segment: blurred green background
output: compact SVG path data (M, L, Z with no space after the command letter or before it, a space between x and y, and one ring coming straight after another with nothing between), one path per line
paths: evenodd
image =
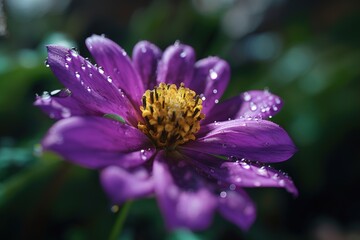
M124 240L139 239L198 240L205 239L277 239L352 240L360 239L360 199L358 194L360 181L360 27L360 2L356 0L329 1L291 0L186 0L181 1L149 0L130 1L102 0L0 0L0 239L107 239L116 217L98 182L98 172L70 165L51 153L39 157L37 144L53 122L32 104L36 94L62 87L49 69L44 66L46 44L60 44L77 48L83 56L91 56L85 47L84 39L92 34L104 34L121 45L130 53L135 43L144 39L152 41L163 49L177 40L195 47L198 59L212 55L219 55L230 63L232 71L231 85L223 98L228 98L246 90L267 88L282 97L285 103L283 111L272 119L287 130L295 142L299 150L291 160L273 166L290 174L299 188L300 196L295 199L281 189L248 189L258 208L258 216L256 222L248 232L243 232L217 215L209 230L194 233L186 231L167 232L155 201L151 198L133 202L121 236Z

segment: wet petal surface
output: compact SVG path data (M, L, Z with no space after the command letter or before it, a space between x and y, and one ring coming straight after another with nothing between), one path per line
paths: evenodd
M150 158L155 151L155 149L149 139L137 129L131 126L105 118L95 117L73 117L61 120L54 124L45 137L42 142L43 148L57 153L61 155L67 160L85 167L92 168L100 168L112 165L120 166L126 168L136 166L142 164Z

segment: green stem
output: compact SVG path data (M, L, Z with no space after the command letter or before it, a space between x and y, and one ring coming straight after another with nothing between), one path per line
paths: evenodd
M119 239L120 234L123 227L123 225L127 215L132 202L131 201L127 201L123 206L121 210L118 214L117 218L111 231L111 233L109 237L109 240L115 240Z

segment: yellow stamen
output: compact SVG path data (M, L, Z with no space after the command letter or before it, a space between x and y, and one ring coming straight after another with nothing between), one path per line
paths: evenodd
M202 101L196 93L188 88L184 87L184 83L181 83L179 89L175 84L171 84L160 83L158 87L156 87L152 90L146 90L142 98L142 106L140 106L144 120L144 123L138 122L138 128L152 139L157 146L160 147L171 149L190 140L195 140L195 134L200 130L200 122L205 116L202 112Z

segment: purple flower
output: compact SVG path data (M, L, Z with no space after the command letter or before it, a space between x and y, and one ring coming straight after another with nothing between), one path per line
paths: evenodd
M150 196L155 196L167 225L170 229L183 227L198 230L208 227L216 210L225 218L243 229L248 229L254 221L256 214L255 206L243 189L247 187L280 187L297 196L297 190L292 181L288 176L268 166L269 163L285 161L291 157L296 150L292 141L282 128L266 119L276 114L282 107L281 99L267 91L249 91L222 102L218 102L229 82L230 72L228 63L217 57L210 57L196 61L194 50L189 46L177 43L169 47L163 52L156 46L146 41L139 42L133 49L132 60L128 57L125 51L112 41L104 37L94 35L86 40L86 45L100 67L94 65L74 51L60 46L48 46L48 55L47 64L65 87L63 90L57 90L37 97L35 104L51 117L58 120L50 129L42 142L43 149L58 153L67 160L85 167L99 169L101 173L101 182L105 191L114 203L120 204L127 200Z

